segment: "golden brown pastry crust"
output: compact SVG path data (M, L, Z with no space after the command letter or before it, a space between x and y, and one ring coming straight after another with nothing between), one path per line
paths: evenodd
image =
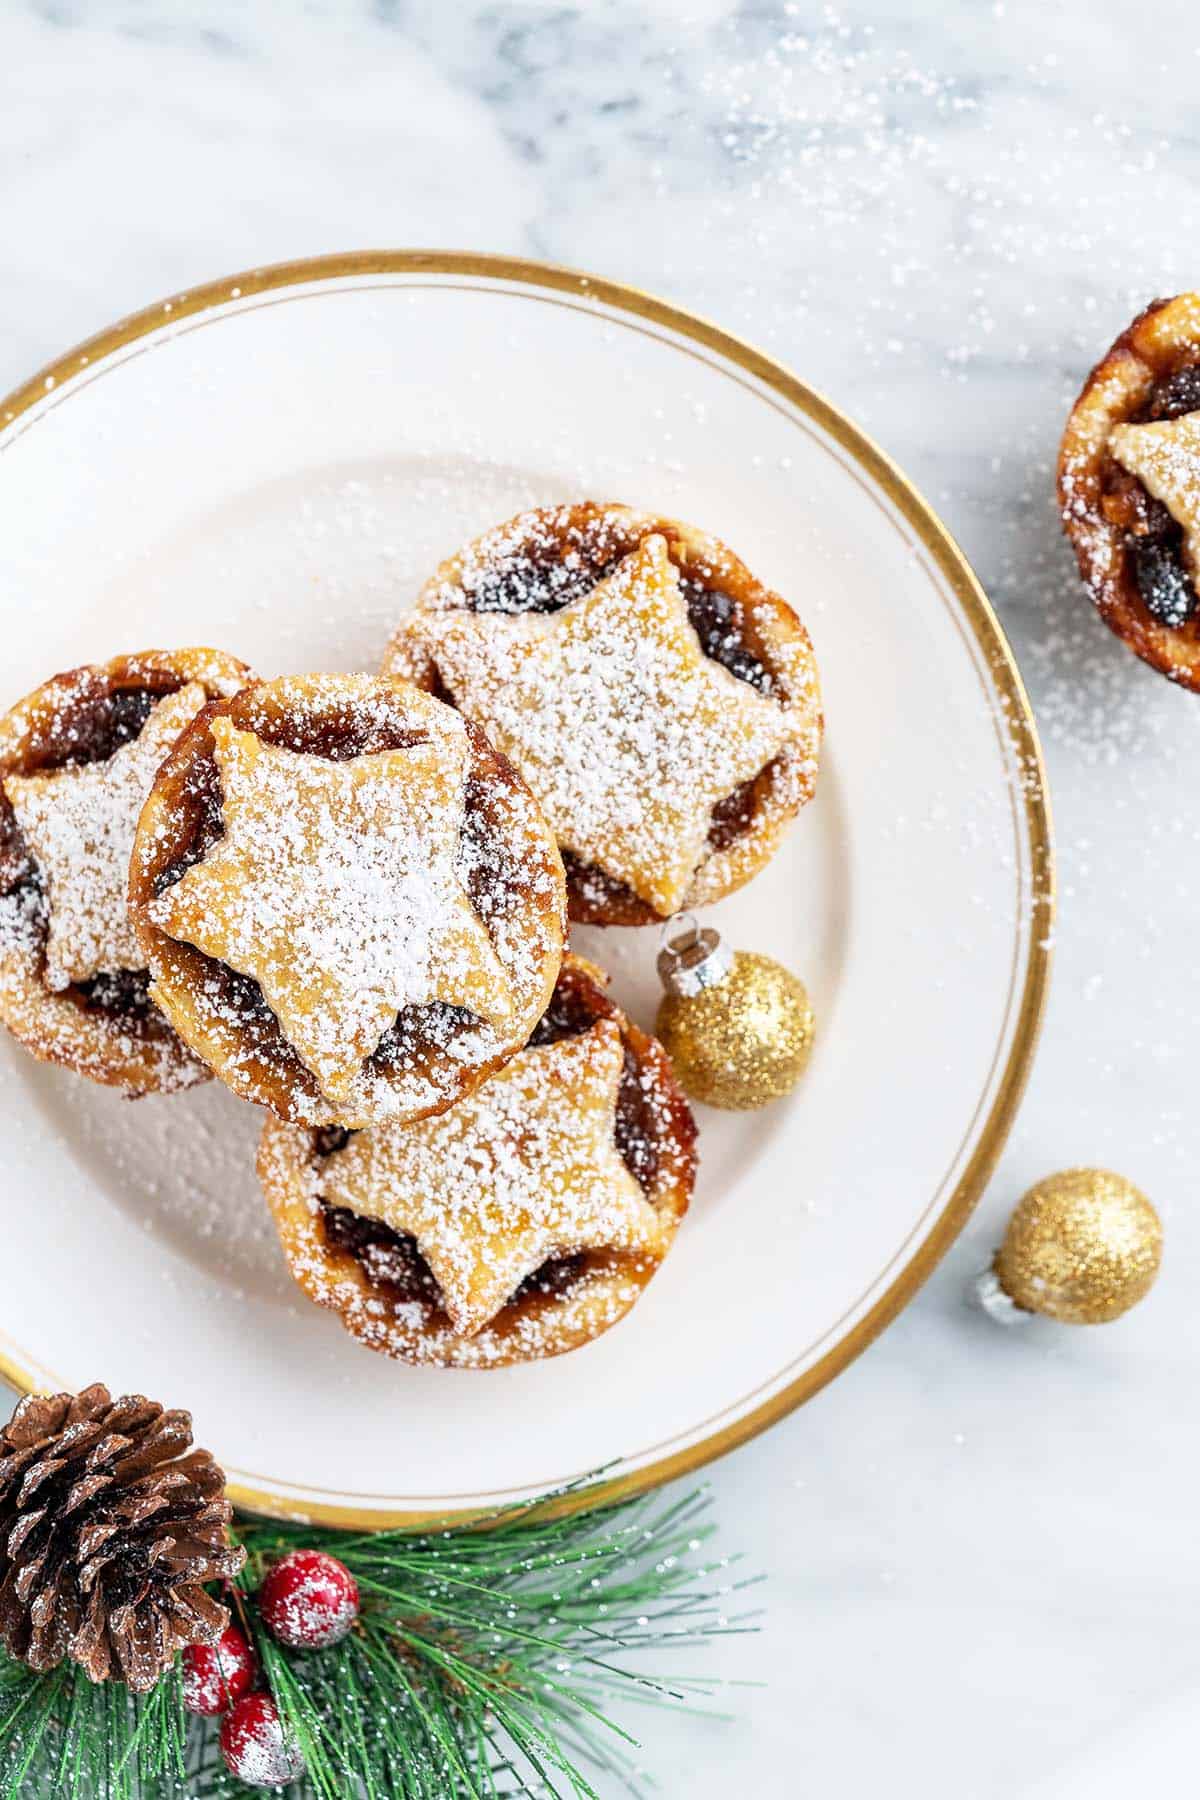
M420 1007L403 1009L401 1021L412 1015L412 1032L390 1063L383 1048L367 1060L354 1094L335 1107L288 1042L255 983L159 927L150 915L151 901L222 837L221 786L211 727L218 714L265 742L337 760L401 747L426 737L441 705L400 679L314 675L258 684L201 711L164 764L139 822L131 871L130 908L153 975L155 999L191 1048L233 1091L294 1123L361 1125L387 1117L419 1118L442 1112L475 1087L519 1049L544 1009L560 964L565 927L563 870L551 833L519 776L468 721L470 815L494 862L494 911L484 921L513 987L514 1014L502 1033L469 1016L446 1026L442 1044L421 1032Z
M313 1301L338 1313L346 1329L369 1348L408 1362L447 1367L492 1368L562 1354L600 1335L631 1309L662 1262L662 1257L590 1251L538 1272L482 1332L469 1337L456 1332L439 1304L435 1285L428 1280L407 1292L373 1276L355 1252L329 1239L320 1197L321 1133L267 1120L260 1146L258 1171L293 1278ZM566 956L547 1018L567 1007L582 1020L611 1019L618 1023L631 1075L645 1101L637 1124L653 1160L653 1175L634 1172L647 1197L671 1226L664 1238L668 1246L687 1209L695 1180L695 1123L662 1046L639 1030L603 992L604 973L579 957Z
M758 581L735 554L719 540L685 523L618 505L587 501L568 506L534 509L490 530L441 564L419 594L417 612L553 610L583 592L653 534L661 535L680 579L695 590L703 619L703 593L716 598L728 616L710 619L705 654L716 639L725 638L732 649L724 665L781 705L791 727L789 740L777 756L714 811L708 843L683 905L709 904L743 885L772 858L788 823L813 794L823 725L818 675L809 635L789 604ZM638 925L661 922L662 915L625 883L564 850L570 919L579 923ZM434 656L401 622L384 660L384 670L403 674L449 699ZM529 608L522 604L522 588L548 602ZM516 598L501 604L500 588L508 581Z
M161 1013L147 1002L126 1010L96 1003L92 985L53 992L43 980L45 928L31 909L34 895L29 883L37 872L0 784L0 904L9 903L13 915L0 932L0 1021L37 1059L60 1066L132 1096L191 1085L208 1078L208 1071L191 1055ZM155 700L196 682L213 698L233 693L252 677L245 663L216 650L198 647L172 651L151 650L65 671L40 686L0 718L0 777L41 775L80 758L71 737L103 732L114 696L148 694ZM17 919L18 896L29 895L24 921Z
M1184 687L1200 692L1200 607L1180 625L1166 623L1148 608L1139 586L1135 556L1137 536L1144 527L1136 503L1140 484L1119 468L1109 448L1110 434L1117 425L1139 422L1163 385L1200 361L1200 294L1187 293L1152 302L1117 339L1088 376L1064 429L1058 463L1058 495L1064 529L1073 546L1083 579L1104 621L1143 660Z

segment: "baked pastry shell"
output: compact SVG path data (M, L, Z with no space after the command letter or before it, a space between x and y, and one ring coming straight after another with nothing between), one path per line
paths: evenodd
M130 909L152 973L156 1001L194 1053L236 1093L290 1122L361 1127L387 1117L420 1118L440 1113L477 1087L523 1045L546 1006L560 966L565 930L564 877L554 840L518 774L467 720L471 779L486 792L519 794L529 824L524 840L509 847L520 864L528 909L528 943L537 953L523 973L513 1018L502 1038L492 1031L494 1053L471 1060L429 1042L419 1073L374 1071L369 1088L335 1107L285 1038L268 1007L260 1002L251 1021L236 996L248 986L217 959L163 931L147 911L166 874L220 836L220 779L215 760L211 723L222 713L266 741L312 749L325 730L333 736L355 729L355 701L384 694L395 707L395 728L387 738L367 745L376 751L414 740L430 707L430 698L400 679L316 676L258 683L204 709L182 734L156 781L139 821L130 876ZM207 998L223 987L230 1003L210 1005Z
M553 534L568 554L572 536L600 536L611 559L627 555L654 533L665 537L669 556L681 576L693 577L739 603L741 643L771 676L772 692L794 725L794 736L754 780L744 798L744 818L728 842L711 845L697 868L682 907L710 904L743 886L773 858L788 825L814 793L823 727L819 677L811 640L796 613L781 596L766 588L722 541L681 521L620 505L585 501L566 507L534 509L486 533L444 561L424 585L417 599L417 612L473 611L463 572L487 566L491 543L505 543L508 554L519 553L520 544ZM663 916L629 887L565 852L569 917L574 923L629 926L661 923ZM445 697L435 659L415 649L402 622L384 656L384 671L398 673Z
M591 1251L571 1260L580 1266L565 1292L543 1291L528 1284L481 1333L468 1337L455 1331L441 1307L426 1298L415 1299L373 1279L354 1254L327 1241L320 1201L319 1132L267 1119L258 1154L258 1172L292 1277L312 1301L337 1313L347 1331L367 1347L405 1362L430 1366L491 1369L560 1355L595 1339L625 1316L639 1299L666 1256ZM603 991L608 978L593 965L569 953L559 980L578 994L591 1017L616 1019L626 1052L654 1099L656 1167L653 1182L642 1189L668 1224L667 1249L688 1208L696 1175L696 1124L663 1047L633 1024Z
M42 978L43 953L36 941L0 941L0 1022L36 1059L59 1066L132 1096L194 1085L209 1078L211 1072L193 1056L161 1013L148 1034L130 1030L120 1014L85 1007L79 1000L47 988ZM194 681L203 685L210 698L231 694L253 677L249 668L237 658L208 647L192 647L174 651L149 650L62 672L41 685L0 718L0 777L37 774L62 765L55 755L56 720L65 701L78 702L81 712L118 692L139 688L163 697ZM0 844L0 884L16 874L18 860ZM11 812L0 792L0 816Z
M1200 692L1200 608L1183 626L1170 626L1155 618L1141 597L1125 531L1106 517L1102 506L1108 441L1113 428L1129 420L1147 401L1154 388L1187 361L1200 358L1200 294L1188 293L1152 302L1117 339L1088 376L1065 426L1057 465L1057 492L1064 529L1073 547L1081 575L1104 621L1142 660L1182 686Z

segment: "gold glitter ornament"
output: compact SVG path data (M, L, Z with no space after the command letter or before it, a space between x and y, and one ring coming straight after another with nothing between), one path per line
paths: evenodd
M1118 1318L1146 1295L1158 1275L1162 1252L1162 1224L1152 1204L1130 1181L1109 1171L1077 1167L1045 1178L1026 1193L1013 1213L992 1268L981 1279L978 1294L992 1316L1014 1320L1033 1312L1070 1324L1099 1324Z
M776 960L757 953L731 950L712 928L700 929L688 919L679 933L666 941L657 962L666 992L657 1013L656 1034L667 1050L682 1086L690 1097L715 1107L732 1110L754 1110L790 1092L808 1064L814 1036L814 1015L804 985Z

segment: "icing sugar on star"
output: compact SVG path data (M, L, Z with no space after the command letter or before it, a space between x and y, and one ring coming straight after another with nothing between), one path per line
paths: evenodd
M457 1331L476 1334L494 1318L525 1279L550 1259L594 1248L662 1254L671 1230L630 1173L614 1142L614 1120L625 1057L619 1027L607 1019L574 1037L521 1052L484 1086L448 1113L407 1126L387 1124L359 1133L323 1164L322 1189L325 1202L383 1222L414 1239L441 1289L448 1315Z
M512 989L495 949L460 880L458 865L468 747L461 723L450 716L436 739L340 760L280 748L218 716L211 731L222 784L225 837L147 908L156 925L257 981L289 1041L331 1100L344 1098L401 1008L442 1002L501 1026L512 1017Z
M793 724L780 706L703 654L664 538L655 532L587 593L549 614L425 614L412 620L410 632L434 648L443 679L459 705L517 765L541 803L562 845L609 872L666 916L680 906L705 848L714 806L761 772L793 734Z
M48 923L45 953L45 982L52 991L59 991L100 974L146 967L128 916L126 901L130 856L138 818L160 764L180 733L206 703L205 687L192 681L156 703L137 737L100 762L65 765L45 774L7 777L3 787L47 891Z

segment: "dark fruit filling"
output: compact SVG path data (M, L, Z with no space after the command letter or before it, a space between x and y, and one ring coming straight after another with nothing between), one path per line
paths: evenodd
M1180 366L1162 382L1156 383L1146 405L1138 416L1138 422L1155 422L1177 418L1200 409L1200 362Z
M757 785L762 775L757 776L742 784L714 806L708 836L708 843L714 851L725 849L748 829L754 817Z
M171 1029L150 1000L148 971L122 971L102 973L88 981L74 985L70 991L87 1012L103 1014L120 1021L123 1027L135 1035L165 1037Z
M394 1289L401 1302L419 1301L432 1306L440 1301L440 1289L411 1236L398 1234L381 1222L360 1216L347 1209L323 1205L323 1230L329 1247L352 1255L373 1283L383 1283Z
M1136 585L1145 606L1154 618L1172 630L1186 624L1196 611L1199 597L1183 557L1183 530L1166 507L1151 496L1140 482L1121 468L1111 475L1105 497L1105 515L1127 531ZM1200 409L1200 363L1182 366L1154 386L1147 401L1131 422L1144 423L1171 420Z
M107 760L120 748L138 737L160 695L143 687L129 689L119 689L106 695L98 702L92 703L78 723L71 726L71 751L62 759L64 763L87 764Z
M76 984L87 1010L114 1013L142 1013L150 1006L148 971L105 971L88 981Z
M591 920L586 914L580 922L607 922L616 912L619 923L642 924L653 921L657 916L646 902L642 901L628 885L609 875L599 868L581 859L568 849L560 847L569 893L573 901L582 901L587 907L595 909L596 917Z
M698 636L705 655L725 668L737 678L766 693L772 692L773 684L770 672L746 645L741 603L723 591L708 588L693 576L681 576L681 587L686 601L689 619Z
M196 759L189 772L186 790L181 797L181 804L186 807L186 846L154 877L153 888L157 897L179 880L187 869L203 859L225 833L221 809L222 790L219 773L212 757Z
M0 893L7 895L26 883L30 876L31 860L13 810L0 788Z
M1139 592L1148 611L1163 624L1177 629L1190 619L1197 605L1197 594L1182 558L1182 531L1172 519L1172 529L1161 537L1134 538L1132 546L1135 577Z
M528 1048L547 1046L582 1034L599 1018L612 1015L615 1010L590 983L586 989L569 967L561 973L546 1009L531 1035Z
M470 600L471 609L480 613L552 613L583 596L618 567L620 553L605 556L596 546L565 546L552 537L542 544L532 540L510 556L463 575L463 587Z
M328 1246L354 1256L373 1283L383 1283L395 1290L397 1300L437 1304L440 1298L439 1287L411 1236L396 1233L386 1224L322 1202L322 1224ZM641 1081L636 1059L626 1047L613 1136L624 1162L644 1190L649 1192L657 1174L658 1164L652 1103ZM531 1048L582 1034L596 1019L614 1015L615 1009L591 982L566 969L560 977L548 1007L530 1039ZM585 1257L578 1255L549 1261L528 1277L512 1296L511 1305L533 1294L559 1295L568 1291L583 1269ZM317 1131L313 1147L321 1159L345 1147L351 1134L338 1126Z
M394 1290L397 1301L439 1305L441 1290L411 1237L398 1234L382 1223L362 1217L342 1208L323 1207L323 1229L329 1247L349 1253L358 1261L373 1284L383 1284ZM584 1259L579 1255L548 1262L528 1277L513 1294L510 1305L534 1294L558 1295L568 1291L581 1271Z
M370 1060L372 1067L383 1070L411 1068L421 1054L422 1044L430 1042L445 1044L475 1023L475 1016L466 1009L439 1002L408 1006L383 1037Z

